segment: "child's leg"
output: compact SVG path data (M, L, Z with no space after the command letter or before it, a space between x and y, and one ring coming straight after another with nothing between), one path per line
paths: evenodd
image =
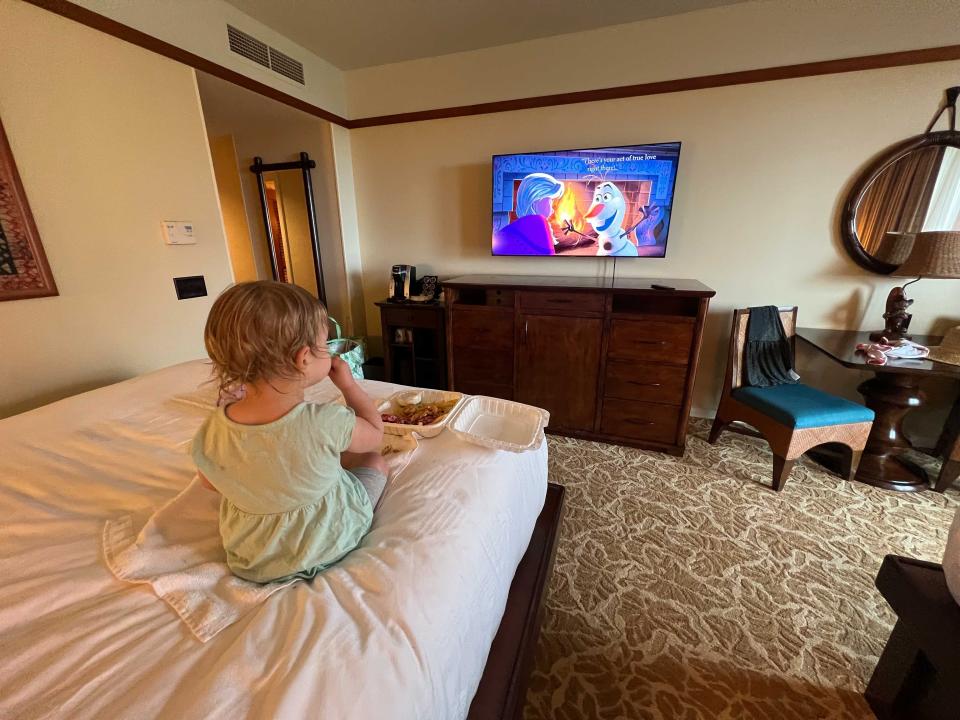
M345 452L340 455L342 468L349 470L359 480L370 497L371 503L375 508L384 489L387 479L388 467L382 456L377 452L359 453Z
M355 468L368 468L379 472L385 476L388 471L388 467L385 461L379 452L374 451L363 453L348 452L342 452L340 457L342 467L351 471Z

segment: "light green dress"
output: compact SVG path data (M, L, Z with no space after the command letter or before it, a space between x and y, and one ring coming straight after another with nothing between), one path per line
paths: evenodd
M230 569L241 578L257 582L268 582L296 576L311 578L355 548L370 528L373 512L369 496L357 478L340 466L339 454L348 448L356 420L353 410L342 405L303 402L277 421L260 425L243 425L228 419L222 406L205 421L193 439L192 456L198 468L221 494L220 531Z

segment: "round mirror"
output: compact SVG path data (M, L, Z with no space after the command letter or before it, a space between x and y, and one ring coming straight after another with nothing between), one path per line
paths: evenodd
M841 225L841 236L845 246L855 261L868 270L884 274L890 274L905 260L911 249L915 234L922 231L960 230L960 131L942 131L910 138L885 150L855 181L844 207Z

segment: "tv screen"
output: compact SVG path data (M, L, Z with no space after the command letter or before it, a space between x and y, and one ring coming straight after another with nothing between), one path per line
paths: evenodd
M679 142L493 156L493 254L507 256L572 256L665 257L680 148Z

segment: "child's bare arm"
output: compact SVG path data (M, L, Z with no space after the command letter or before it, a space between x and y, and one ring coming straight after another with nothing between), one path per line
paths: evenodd
M371 399L360 387L351 375L349 367L341 358L334 358L331 366L330 377L332 381L340 390L347 405L353 409L356 414L356 423L351 440L347 450L351 452L368 452L378 448L383 438L383 424L379 412Z
M219 492L208 480L203 473L198 470L197 473L201 480L203 485L209 490L216 492Z

